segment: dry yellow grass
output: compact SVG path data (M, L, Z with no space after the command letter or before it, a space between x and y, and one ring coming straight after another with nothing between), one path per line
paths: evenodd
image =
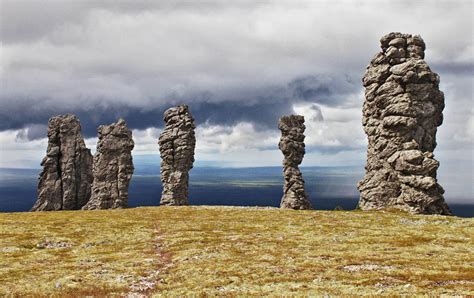
M193 295L243 296L254 295L358 295L423 294L474 295L474 219L437 216L417 216L396 212L324 211L299 211L270 209L211 207L151 207L120 210L0 214L0 295L102 296L107 294L121 296L131 292L168 296Z
M128 291L131 284L140 285L140 278L145 277L156 268L157 256L154 245L154 224L157 216L152 209L129 209L91 212L74 211L0 214L0 295L12 294L21 296L28 295L60 295L66 293L84 295L92 293L99 295L106 293L111 294L120 294Z

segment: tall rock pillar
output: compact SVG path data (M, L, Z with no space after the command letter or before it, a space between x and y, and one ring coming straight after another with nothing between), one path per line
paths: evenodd
M367 161L365 177L358 184L360 195L359 207L364 210L387 208L398 208L412 213L435 214L452 214L443 198L444 189L437 183L436 174L439 162L434 159L433 151L436 146L436 130L443 122L444 95L439 89L439 76L430 70L424 59L425 43L419 35L391 33L381 38L381 51L372 59L362 80L365 91L365 100L363 108L363 128L368 137Z
M94 179L92 187L92 193L90 201L82 208L86 210L102 209L126 208L128 205L128 188L134 169L131 151L134 147L134 142L132 138L132 132L127 126L125 120L121 119L118 122L107 125L102 125L98 127L98 136L97 151L94 157L93 168L93 173Z
M304 181L299 166L303 159L305 153L304 134L305 128L303 116L295 115L285 116L280 119L278 126L281 132L281 137L279 143L279 147L284 155L283 167L284 181L283 195L281 203L281 208L298 209L312 209L311 205L304 188Z
M87 203L91 195L92 171L92 156L90 150L86 148L82 134L80 122L76 116L68 114L69 115L61 115L50 118L48 122L48 145L46 157L42 161L43 170L40 175L37 193L37 199L31 211L73 210L79 209Z
M164 112L165 127L159 138L159 142L161 159L161 167L160 171L163 188L160 205L189 205L188 196L189 172L193 167L195 144L196 142L194 128L195 130L194 120L187 105L181 105L169 109Z

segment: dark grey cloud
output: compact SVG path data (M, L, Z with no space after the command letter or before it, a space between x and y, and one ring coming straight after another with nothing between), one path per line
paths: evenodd
M299 97L310 98L320 96L326 96L330 95L330 91L328 86L320 84L318 81L313 79L313 77L307 77L295 80L291 85L294 90L294 94Z
M362 89L360 81L368 61L379 49L378 41L381 36L391 31L421 34L427 45L426 60L440 76L447 100L445 129L439 130L446 138L463 129L471 117L472 101L472 1L364 1L352 2L274 1L202 1L10 1L0 0L2 56L0 78L0 130L32 128L19 132L19 138L38 138L40 134L34 125L44 125L52 115L72 112L79 116L87 136L93 136L98 125L115 121L119 117L126 118L132 128L161 127L164 109L179 103L189 103L198 123L231 125L243 120L264 128L273 128L281 115L293 112L293 105L300 102L308 102L341 109L361 107L361 98L356 98Z
M459 63L459 62L455 63L449 62L451 63L436 63L431 66L432 70L436 72L442 73L448 75L452 74L455 75L465 75L474 76L474 61L469 61L471 62L463 63L464 62Z
M32 140L45 138L46 135L47 137L47 125L43 124L31 124L18 131L16 137L16 141L21 141L19 142Z
M308 111L311 116L307 119L305 118L306 121L319 122L320 122L324 121L324 117L320 107L315 103L314 102L309 106L307 107Z
M0 130L24 129L19 132L19 139L35 139L45 137L46 130L42 129L50 117L60 114L72 113L77 115L81 121L83 132L87 137L96 136L96 130L99 125L111 123L120 118L124 118L132 129L144 129L150 127L162 127L163 123L162 118L163 112L172 105L183 104L189 104L197 124L205 123L220 125L232 125L243 121L250 122L265 129L275 128L279 118L284 115L293 113L293 105L298 103L307 102L318 103L334 107L344 104L349 95L358 91L359 87L346 77L341 77L325 75L309 75L296 78L282 86L271 86L250 90L232 90L227 93L214 94L210 92L203 92L184 98L177 95L170 96L164 104L159 102L140 107L134 107L126 104L108 105L97 104L92 106L76 104L72 109L66 105L44 105L49 100L45 98L38 99L34 98L20 100L22 104L18 104L15 98L5 102L0 115ZM18 117L18 115L25 115L25 117ZM311 108L318 109L317 105Z

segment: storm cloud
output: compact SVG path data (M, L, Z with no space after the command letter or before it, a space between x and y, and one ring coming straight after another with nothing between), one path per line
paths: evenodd
M37 126L45 124L52 115L68 113L75 113L81 120L83 131L87 137L94 136L98 125L114 122L120 117L125 118L131 127L137 129L145 129L149 127L163 127L162 117L164 110L173 105L184 103L191 104L193 114L198 124L204 123L232 125L242 121L252 122L265 128L269 128L275 125L281 115L292 113L294 103L313 102L333 106L344 105L347 96L359 90L359 86L343 77L339 78L334 75L310 75L297 78L281 86L272 86L240 88L231 89L216 94L210 91L197 92L193 94L183 95L172 94L164 99L149 103L143 106L135 106L126 102L114 103L103 98L97 98L88 106L88 100L79 98L62 103L49 97L35 98L16 98L2 99L3 107L0 113L0 130L33 128L38 132ZM40 138L45 136L38 133L29 133L22 136ZM26 113L26 118L17 116Z
M360 80L368 62L379 49L379 37L392 31L420 34L427 44L426 59L431 68L441 76L441 88L446 94L445 124L439 129L439 143L446 156L458 157L457 148L472 148L472 135L474 119L472 82L473 76L472 1L257 1L207 1L203 2L173 1L1 1L0 132L7 142L23 142L45 138L48 118L56 114L73 113L79 115L86 137L93 138L98 125L112 123L122 116L138 136L147 135L143 140L137 140L137 148L146 148L151 137L145 133L149 128L156 133L162 126L162 112L169 107L183 103L190 105L201 132L203 148L214 153L209 144L228 151L244 147L259 151L277 150L269 144L278 136L277 121L283 114L300 113L307 117L308 151L328 155L346 151L363 151L365 139L360 123L363 92ZM269 135L268 141L243 141L261 139L263 134ZM243 147L236 144L237 135L241 137ZM472 161L472 156L463 152L462 157Z

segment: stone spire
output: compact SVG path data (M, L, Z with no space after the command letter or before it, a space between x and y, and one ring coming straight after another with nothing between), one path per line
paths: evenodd
M365 177L359 183L360 198L359 207L364 210L392 207L415 213L434 214L452 214L443 198L444 189L437 183L436 174L439 162L434 159L433 151L436 146L436 129L443 122L444 95L439 89L439 76L430 70L424 59L425 43L419 35L391 33L381 38L381 51L372 59L362 80L365 90L365 100L363 110L363 128L368 137L367 161Z
M283 195L281 203L281 208L300 209L312 209L311 204L305 192L303 178L298 166L302 161L305 153L304 134L305 128L303 116L295 115L285 116L280 119L278 126L281 131L281 136L279 144L280 149L284 155L283 167L284 181Z
M161 167L160 171L163 188L160 205L189 205L188 197L189 171L193 168L195 144L196 142L194 128L195 130L194 120L187 105L181 105L169 109L164 112L165 127L159 138L159 142L161 159Z
M134 169L131 151L134 147L134 143L131 130L127 127L126 123L122 118L118 122L107 125L102 125L98 127L98 136L97 151L94 157L93 168L93 173L94 179L92 187L92 193L90 201L83 207L84 210L99 209L124 208L128 207L128 188Z
M37 200L31 211L72 210L79 209L87 203L90 197L91 193L90 187L92 182L92 156L90 150L86 148L82 134L80 122L76 116L67 114L69 115L61 115L50 118L48 124L48 145L46 157L41 162L43 169L40 175L37 193Z

